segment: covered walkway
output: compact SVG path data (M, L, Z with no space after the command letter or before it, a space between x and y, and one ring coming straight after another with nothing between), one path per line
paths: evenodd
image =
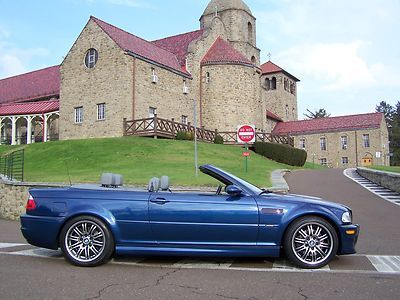
M24 103L17 103L1 105L0 108L1 144L9 144L13 145L22 144L29 144L40 141L46 142L50 140L58 140L59 100L50 100L48 101L44 101Z

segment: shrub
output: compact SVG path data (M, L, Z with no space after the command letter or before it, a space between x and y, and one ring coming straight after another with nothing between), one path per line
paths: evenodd
M176 137L177 140L194 140L194 133L192 132L182 131L178 131Z
M254 143L255 152L275 161L293 166L302 166L305 164L307 157L307 152L304 150L298 149L285 144L269 143L259 142Z
M223 138L222 136L217 134L215 137L213 142L215 143L213 144L223 144L224 142Z

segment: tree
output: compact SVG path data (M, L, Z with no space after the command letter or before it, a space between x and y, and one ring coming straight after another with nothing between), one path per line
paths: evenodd
M391 123L393 119L393 115L394 115L396 111L394 107L386 102L387 101L381 101L376 107L376 111L384 114L386 121L386 122L388 125L392 125Z
M394 107L382 100L376 107L376 112L382 112L384 115L387 123L389 135L389 142L390 140L389 149L390 153L393 155L390 160L391 161L391 165L396 166L400 166L400 100Z
M307 112L309 112L303 115L309 119L325 118L330 116L330 114L328 114L324 108L320 108L320 109L313 112L311 110L307 109Z

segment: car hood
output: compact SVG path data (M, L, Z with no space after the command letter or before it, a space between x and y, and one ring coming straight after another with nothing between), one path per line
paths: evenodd
M350 210L350 208L342 204L337 203L325 200L324 199L310 196L291 194L285 195L272 193L270 194L266 194L259 197L261 201L267 203L272 199L280 201L289 202L299 204L311 204L318 205L333 209L344 210Z

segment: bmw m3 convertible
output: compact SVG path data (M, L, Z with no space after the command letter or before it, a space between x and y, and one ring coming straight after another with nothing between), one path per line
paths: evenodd
M30 244L40 247L52 249L61 249L65 257L70 263L80 266L95 266L105 263L114 255L129 255L233 256L279 257L282 253L297 266L303 268L319 268L329 263L335 255L355 254L355 247L359 233L359 226L352 223L352 210L346 206L306 196L276 194L259 188L229 173L211 165L202 165L199 170L221 182L214 192L175 192L169 185L169 177L151 178L147 191L122 187L122 176L108 173L104 174L100 185L81 185L64 188L42 189L31 189L26 207L26 214L21 216L21 229L24 236Z

